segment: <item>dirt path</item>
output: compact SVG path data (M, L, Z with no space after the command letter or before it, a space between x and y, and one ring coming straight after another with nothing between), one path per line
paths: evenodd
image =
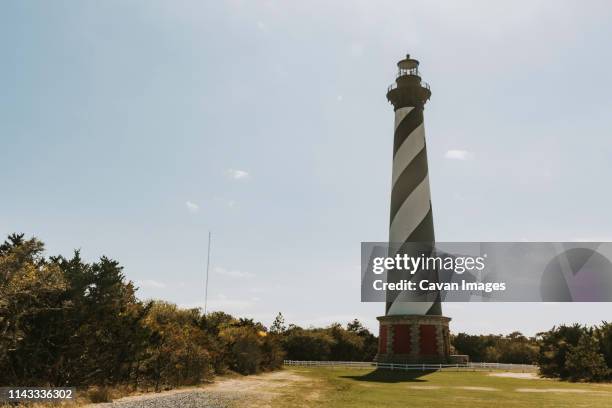
M525 379L543 379L540 377L535 373L529 372L529 373L507 372L503 372L501 373L493 373L489 374L489 376L500 377L512 378Z
M212 384L199 387L188 388L158 393L152 393L122 398L111 403L93 404L87 406L91 408L184 408L226 408L269 407L273 398L281 394L283 388L299 382L312 381L294 372L282 370L253 376L221 379Z

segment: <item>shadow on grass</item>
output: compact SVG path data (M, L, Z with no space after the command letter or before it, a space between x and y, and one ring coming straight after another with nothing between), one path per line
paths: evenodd
M437 371L436 370L414 371L400 371L377 369L364 375L354 375L340 376L343 378L359 381L387 383L416 382L427 382L428 380L420 378Z

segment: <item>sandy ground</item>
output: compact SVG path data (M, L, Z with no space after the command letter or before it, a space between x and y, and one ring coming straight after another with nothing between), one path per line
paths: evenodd
M612 395L612 392L594 390L574 389L561 389L557 388L539 389L524 388L520 388L515 390L518 392L529 393L570 393L591 394Z
M116 400L111 403L90 404L86 407L105 408L172 408L176 407L187 408L226 408L259 407L264 408L269 407L272 399L278 394L280 389L298 381L310 381L304 377L291 371L280 370L255 376L251 376L221 379L212 384L199 387L192 387L158 393L152 393L126 397Z
M242 392L247 393L253 393L251 392L261 393L263 388L271 388L272 390L289 385L294 382L301 381L308 381L306 378L294 372L283 370L253 376L240 377L222 380L206 387L207 390L215 392L222 391L234 391L238 389Z
M506 372L503 372L499 373L492 373L488 374L491 376L500 377L514 378L523 379L540 379L540 377L535 373L529 372L531 373L526 373Z
M420 385L415 385L407 387L411 389L424 390L436 390L441 388L440 386L436 386Z

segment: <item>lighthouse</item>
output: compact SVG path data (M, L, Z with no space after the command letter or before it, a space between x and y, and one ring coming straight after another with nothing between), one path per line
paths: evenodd
M423 113L425 105L432 95L429 85L420 78L419 61L408 56L397 63L398 70L395 82L387 90L387 98L394 108L394 130L389 235L389 257L399 253L416 257L430 254L435 241ZM380 324L378 353L375 359L379 362L408 363L444 363L449 361L450 348L449 329L450 318L443 316L439 295L429 293L426 297L406 291L388 296L384 316L378 317Z

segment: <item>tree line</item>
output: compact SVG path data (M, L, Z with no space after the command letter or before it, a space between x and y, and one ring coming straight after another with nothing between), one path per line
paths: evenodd
M517 331L506 336L498 335L470 335L461 333L452 337L452 343L457 354L468 354L471 361L482 362L492 362L526 364L537 364L541 375L548 377L574 381L612 381L612 323L602 322L601 324L590 327L578 324L570 325L562 325L528 338Z
M537 360L539 348L538 342L535 337L526 337L521 332L516 331L507 335L496 335L492 334L484 335L473 335L462 333L451 336L451 344L454 349L454 354L460 354L469 355L470 361L477 362L493 362L519 364L535 364Z
M70 258L59 256L44 257L44 244L36 238L25 239L23 234L12 234L0 246L0 385L25 386L47 385L58 386L100 386L129 385L135 387L160 389L200 383L228 370L244 374L251 374L281 367L285 355L295 359L371 360L375 356L377 339L356 320L345 328L338 324L322 329L303 329L293 324L286 328L281 313L269 330L263 324L250 319L236 318L223 312L215 312L204 315L199 309L184 309L163 301L142 301L137 298L135 285L126 279L118 262L104 256L94 263L84 262L77 250Z
M77 250L70 258L59 256L44 258L44 244L35 238L25 239L23 234L12 234L0 247L0 385L27 386L43 385L64 386L113 385L122 384L159 389L199 383L227 370L248 374L281 367L284 355L278 336L268 332L262 324L249 319L238 319L221 311L204 316L198 309L182 309L170 303L159 301L143 302L136 297L137 287L126 279L118 262L105 257L94 263L85 263Z
M375 336L356 319L348 323L345 328L338 322L324 328L304 328L291 324L285 327L283 315L279 313L272 325L270 330L279 336L287 359L291 360L322 361L373 361L378 349L378 338Z
M280 312L268 330L262 323L216 311L205 315L198 309L185 309L164 301L143 301L137 298L134 284L126 279L118 262L106 257L92 263L84 262L76 250L71 257L56 256L44 257L44 244L36 238L25 239L23 234L12 234L0 246L0 385L105 386L120 385L159 389L199 383L229 370L245 374L280 368L284 360L372 361L376 355L378 339L356 319L344 326L337 323L324 328L303 328L292 324L286 325ZM605 322L598 326L560 326L532 337L525 337L519 332L503 335L472 335L461 333L450 337L455 354L467 354L471 361L529 364L539 364L541 375L570 380L604 381L612 379L612 324Z

